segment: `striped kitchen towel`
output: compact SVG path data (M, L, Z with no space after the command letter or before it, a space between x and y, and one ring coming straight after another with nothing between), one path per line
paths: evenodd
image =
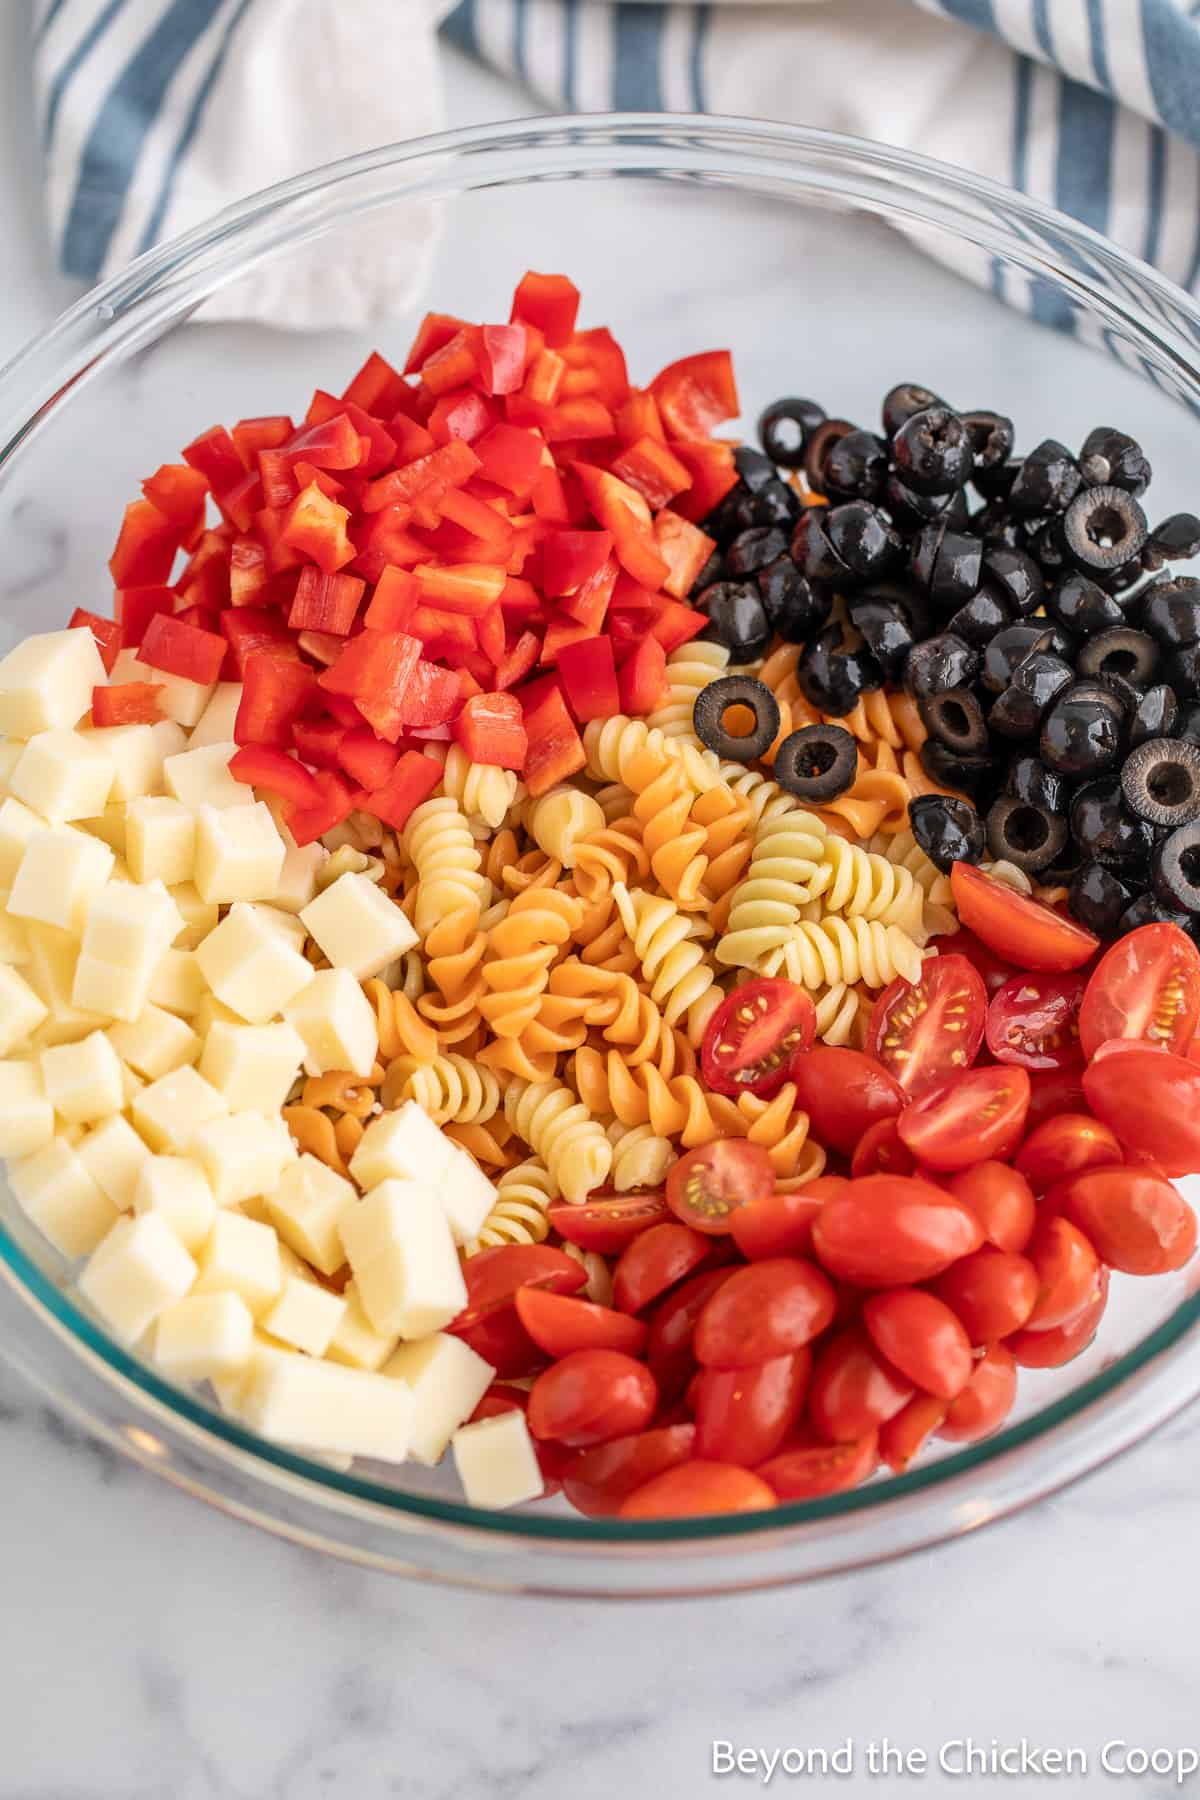
M514 78L551 107L570 111L651 110L738 113L847 131L930 154L1013 185L1102 231L1194 293L1200 283L1200 0L832 0L659 4L654 0L460 0L441 27L450 42ZM34 34L34 72L46 152L48 217L64 268L89 280L111 273L143 248L267 183L342 154L437 128L441 116L434 34L444 0L40 0ZM433 221L417 207L401 231L330 267L318 259L223 298L223 308L291 324L358 323L408 306L424 273ZM1034 283L1008 297L1053 321L1054 299Z

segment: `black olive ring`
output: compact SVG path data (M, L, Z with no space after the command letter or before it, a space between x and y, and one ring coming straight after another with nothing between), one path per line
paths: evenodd
M785 738L776 753L773 772L780 786L797 797L816 804L825 804L837 798L853 785L857 775L858 747L851 733L838 725L816 724L797 730Z
M749 763L765 755L778 733L781 721L779 704L771 690L762 682L751 677L735 675L720 678L706 686L697 696L693 710L694 729L701 742L721 759ZM748 709L754 714L754 726L748 734L733 734L725 728L724 718L731 709L740 706Z

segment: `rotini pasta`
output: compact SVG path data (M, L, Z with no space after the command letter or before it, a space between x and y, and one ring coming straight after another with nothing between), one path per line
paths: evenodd
M469 1257L484 1249L506 1244L537 1243L544 1240L550 1230L546 1214L550 1202L558 1196L558 1189L543 1161L535 1155L506 1170L497 1179L497 1199L476 1238L466 1245L465 1254Z
M783 975L813 992L841 982L849 984L861 982L870 989L883 988L899 976L914 982L919 978L923 951L900 928L858 918L848 919L832 914L815 921L803 921L793 925L783 943L763 960L762 971L770 975Z
M413 924L423 940L449 914L472 906L477 916L490 897L490 885L480 871L481 858L464 816L454 799L444 796L426 801L416 808L405 827L404 846L418 876Z
M760 820L746 878L733 892L726 930L715 948L719 962L758 969L764 958L787 942L804 906L831 881L831 866L825 861L827 832L821 821L800 810Z
M702 690L727 672L730 656L727 647L713 642L692 639L672 652L667 659L666 670L668 696L664 704L648 716L647 723L651 729L661 731L665 739L680 738L696 744L693 722L695 700Z
M524 787L513 771L489 765L473 763L458 744L445 745L430 743L424 746L424 752L443 764L444 771L440 792L456 803L474 834L490 834L503 824L509 811L523 797Z
M526 828L543 854L566 869L574 868L579 843L605 828L604 811L591 796L576 788L560 785L526 804L524 811Z
M710 989L716 977L697 938L708 935L709 928L682 915L671 900L640 890L632 892L619 882L612 890L617 909L651 989L651 999L662 1008L667 1024L676 1024Z
M769 1101L748 1093L740 1096L737 1103L746 1125L746 1140L759 1145L767 1151L779 1186L785 1189L796 1188L818 1177L826 1166L825 1150L809 1136L810 1122L807 1114L796 1108L796 1087L789 1082Z
M648 1124L628 1126L615 1119L608 1127L607 1134L614 1148L612 1175L613 1186L619 1192L661 1186L676 1155L669 1138L656 1135Z
M379 1098L386 1109L392 1109L411 1099L416 1101L437 1124L487 1123L501 1106L500 1086L496 1074L481 1061L453 1052L447 1052L430 1062L422 1062L410 1055L400 1055L387 1066Z
M825 840L822 869L828 873L828 883L819 894L824 910L896 926L918 941L924 943L923 891L913 875L904 865L862 849L834 835Z
M510 1123L546 1166L565 1200L577 1205L605 1182L612 1168L613 1150L602 1126L565 1085L553 1079L534 1084L517 1078L510 1082L504 1096L505 1111Z

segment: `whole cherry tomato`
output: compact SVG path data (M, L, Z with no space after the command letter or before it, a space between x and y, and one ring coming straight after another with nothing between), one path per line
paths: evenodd
M957 1174L949 1184L951 1192L968 1206L978 1219L987 1243L1006 1251L1023 1251L1034 1228L1036 1212L1035 1196L1029 1182L1022 1173L1002 1162L984 1161Z
M1008 1066L982 1067L923 1091L897 1122L901 1138L919 1161L939 1170L958 1171L982 1160L1005 1159L1020 1143L1030 1099L1029 1075L1023 1068Z
M645 1323L620 1312L579 1298L561 1295L525 1286L517 1291L515 1302L518 1316L532 1339L550 1358L559 1359L578 1349L610 1349L636 1356L644 1346L648 1328Z
M1172 1177L1200 1170L1200 1064L1164 1051L1137 1048L1117 1056L1094 1059L1084 1074L1084 1091L1089 1107L1116 1135L1124 1145L1153 1156Z
M647 1519L724 1514L769 1510L777 1504L774 1492L758 1475L739 1466L694 1459L664 1471L630 1495L620 1507L620 1517L634 1519Z
M1090 1167L1118 1164L1123 1161L1121 1146L1109 1128L1087 1114L1065 1112L1045 1120L1030 1133L1015 1159L1015 1167L1029 1182L1036 1192L1043 1193L1061 1179Z
M1133 1275L1154 1275L1182 1268L1196 1247L1197 1228L1194 1210L1171 1183L1146 1170L1129 1166L1090 1169L1058 1185L1048 1198L1089 1239L1100 1259L1114 1269Z
M615 1267L613 1283L613 1305L622 1312L635 1314L695 1269L709 1254L709 1239L679 1223L669 1222L656 1225L641 1233L623 1250Z
M817 1045L797 1061L792 1077L797 1089L797 1105L809 1114L813 1135L827 1147L850 1155L864 1132L877 1121L898 1116L908 1099L898 1082L872 1058L852 1049Z
M913 1174L917 1167L915 1159L900 1137L895 1119L880 1120L865 1132L856 1147L851 1162L851 1175L857 1177L877 1173L907 1175Z
M907 1091L914 1094L924 1086L963 1071L973 1064L983 1038L988 998L980 974L964 956L951 952L926 959L916 984L901 978L886 988L874 1005L867 1033L866 1049Z
M982 1346L1007 1337L1027 1323L1039 1293L1039 1273L1026 1256L986 1244L970 1256L960 1260L936 1280L935 1292L958 1315L972 1345Z
M741 1139L721 1138L687 1152L676 1161L667 1174L666 1195L670 1209L682 1223L699 1232L712 1235L728 1234L738 1210L775 1192L775 1173L765 1148Z
M738 988L726 998L706 1026L701 1049L701 1064L704 1081L711 1090L734 1098L746 1092L770 1099L791 1078L795 1060L809 1048L815 1035L816 1015L813 1000L800 985L784 979L757 979Z
M953 864L950 879L959 919L998 955L1009 960L1016 969L1056 971L1073 970L1088 962L1099 948L1099 939L1049 907L1019 894L964 862Z
M699 1363L712 1368L740 1369L799 1350L826 1329L834 1316L835 1294L829 1280L814 1264L794 1257L762 1260L735 1271L705 1304L695 1328L694 1353Z
M1088 982L1079 1021L1080 1037L1084 1053L1090 1058L1103 1043L1116 1039L1139 1040L1185 1057L1200 1022L1200 951L1177 925L1162 923L1143 926L1123 936L1104 954Z
M1026 1252L1038 1276L1038 1296L1026 1322L1026 1330L1047 1329L1065 1324L1083 1308L1094 1289L1099 1260L1089 1239L1066 1217L1049 1216L1039 1219Z
M794 1191L777 1191L738 1210L733 1217L732 1236L737 1246L751 1262L768 1257L807 1254L811 1247L813 1222L828 1198L847 1184L842 1177L822 1176Z
M551 1202L547 1216L560 1237L582 1248L605 1254L618 1254L647 1228L669 1220L669 1211L663 1190L646 1190L621 1194L593 1193L583 1204L577 1205L564 1201Z
M832 1444L814 1439L808 1442L797 1440L759 1467L757 1473L774 1491L781 1501L795 1501L820 1498L851 1489L867 1479L875 1470L878 1460L876 1432L869 1431L856 1441Z
M924 1445L941 1428L946 1416L948 1403L934 1395L920 1392L879 1429L878 1444L880 1459L895 1472L902 1473Z
M1016 974L992 997L987 1014L987 1044L995 1060L1037 1071L1073 1066L1081 1061L1078 1019L1085 985L1082 974Z
M646 1361L657 1381L662 1399L672 1399L683 1393L696 1367L693 1351L695 1324L705 1304L734 1271L725 1267L703 1270L684 1281L663 1299L653 1313L646 1348Z
M811 1353L807 1348L754 1365L733 1369L706 1368L701 1372L695 1408L696 1433L695 1454L703 1459L755 1467L776 1453L792 1431L802 1411L811 1369Z
M562 1469L562 1487L567 1498L577 1510L589 1517L616 1517L624 1500L634 1491L668 1469L685 1462L691 1456L695 1438L695 1425L688 1423L651 1429L573 1453Z
M1061 1367L1082 1353L1095 1338L1107 1301L1109 1282L1109 1270L1101 1264L1093 1293L1081 1311L1066 1324L1043 1331L1020 1330L1007 1339L1007 1347L1019 1366L1030 1368Z
M879 1355L865 1329L851 1326L825 1342L816 1352L808 1395L808 1417L816 1434L830 1442L845 1442L863 1437L900 1411L913 1396L913 1384Z
M1025 1128L1030 1133L1048 1118L1062 1112L1080 1113L1087 1110L1083 1090L1083 1066L1078 1063L1062 1069L1030 1072L1031 1095Z
M653 1376L643 1365L623 1353L600 1349L574 1351L538 1376L530 1392L528 1418L530 1431L537 1439L552 1439L571 1448L583 1448L644 1430L653 1417L658 1394Z
M815 1254L830 1273L857 1286L885 1288L931 1280L958 1258L978 1249L984 1234L977 1216L963 1201L926 1181L914 1178L877 1175L853 1181L827 1201L812 1228Z
M937 1432L940 1437L954 1442L967 1443L985 1437L998 1428L1011 1410L1016 1394L1017 1374L1015 1361L1010 1351L1002 1344L991 1345L978 1363L966 1388L949 1404L946 1419Z
M871 1340L885 1360L918 1388L947 1400L959 1392L970 1378L973 1362L970 1338L956 1313L937 1295L909 1286L871 1295L863 1305L863 1322Z

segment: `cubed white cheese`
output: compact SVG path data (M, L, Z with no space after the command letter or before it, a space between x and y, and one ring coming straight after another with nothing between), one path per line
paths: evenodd
M153 1004L148 1004L135 1021L117 1023L109 1029L108 1035L121 1061L152 1082L186 1064L195 1062L201 1051L201 1039L181 1018Z
M114 1114L86 1134L76 1148L79 1158L95 1182L120 1211L131 1210L140 1170L151 1154L146 1144L122 1114Z
M72 997L78 958L78 941L70 934L49 926L31 925L28 929L29 959L22 971L48 1010L48 1016L36 1030L35 1041L39 1047L79 1040L109 1022L107 1013L74 1007Z
M120 1060L107 1036L98 1030L77 1042L46 1048L39 1054L45 1094L57 1113L68 1122L84 1124L91 1123L122 1110L124 1100Z
M353 1185L307 1152L284 1171L276 1188L265 1197L268 1211L283 1242L325 1276L332 1276L346 1262L337 1225L347 1210L358 1202Z
M121 1216L92 1254L80 1278L78 1288L117 1337L129 1344L136 1343L167 1307L187 1293L196 1276L196 1264L163 1218L148 1212L137 1217Z
M156 726L146 723L95 728L82 734L113 761L115 773L110 800L130 803L141 796L162 795L164 754L170 742ZM178 728L170 726L172 734Z
M76 628L26 637L0 661L0 732L9 737L28 738L40 731L76 725L90 709L94 687L106 683L104 667L90 631Z
M11 918L0 906L0 962L12 966L23 966L30 961L30 947L27 929L21 921Z
M47 829L47 821L22 802L9 796L0 803L0 890L10 889L28 842L34 835Z
M125 818L125 848L131 874L138 883L160 879L169 889L191 882L194 866L195 820L191 810L174 798L145 796L130 803Z
M340 1452L401 1463L408 1452L415 1407L407 1386L378 1375L272 1349L258 1349L253 1358L250 1378L241 1403L246 1423L265 1437L303 1449Z
M7 964L0 964L0 1056L4 1056L19 1043L37 1029L48 1016L48 1008L31 985L18 970Z
M303 1040L288 1023L257 1026L217 1023L209 1029L199 1066L201 1074L239 1110L254 1111L276 1119L298 1075L304 1051Z
M273 898L273 905L292 914L298 913L311 901L315 893L317 874L327 859L328 853L320 842L298 847L285 839L285 856Z
M118 1216L117 1209L94 1181L74 1148L59 1136L8 1168L9 1184L27 1216L57 1250L70 1259L90 1254L105 1236Z
M446 1216L432 1187L399 1180L387 1180L346 1213L339 1222L340 1234L367 1317L380 1333L397 1332L403 1339L416 1339L443 1328L466 1304L465 1284Z
M190 748L197 749L215 743L234 743L236 719L242 696L242 684L238 682L219 682L216 687L202 716L191 733Z
M34 734L28 741L9 782L11 794L48 820L57 823L95 817L105 810L117 772L111 759L90 737L62 727Z
M374 975L419 940L415 930L399 906L363 875L348 872L340 877L300 912L303 922L332 966L345 969L361 981Z
M12 915L78 933L82 928L87 907L94 894L107 882L114 863L113 851L101 841L69 826L34 832L27 841L16 871L7 906Z
M227 766L239 747L231 741L210 743L197 748L191 741L187 750L165 760L163 769L165 785L169 794L194 811L204 804L219 808L254 804L254 795L250 786L237 780Z
M462 1146L453 1145L448 1165L438 1181L436 1190L457 1245L465 1245L475 1239L497 1200L497 1189Z
M326 1354L328 1360L356 1368L373 1371L380 1369L397 1347L399 1335L393 1332L382 1333L375 1330L364 1310L356 1284L350 1279L343 1290L346 1310L335 1331Z
M241 1016L228 1007L213 994L205 984L203 996L197 1009L194 1020L194 1028L205 1041L215 1024L241 1024L245 1023Z
M76 963L71 997L73 1006L108 1017L129 1019L137 1016L147 1003L150 983L150 966L139 968L121 967L80 953Z
M285 1016L304 1041L306 1069L311 1076L345 1069L364 1078L370 1074L378 1052L378 1031L375 1013L355 977L346 969L319 970L303 991L285 1009Z
M346 1309L345 1299L311 1281L290 1274L285 1276L281 1290L262 1320L263 1328L274 1337L313 1356L323 1356Z
M158 1317L154 1338L155 1361L166 1376L174 1381L225 1380L247 1370L254 1348L254 1321L243 1300L236 1293L193 1293L167 1307Z
M436 1187L450 1163L453 1144L414 1101L409 1101L395 1111L378 1116L368 1125L349 1165L351 1175L361 1188L368 1190L387 1180L395 1179L419 1181Z
M153 667L135 658L126 664L122 679L126 681L154 683L161 688L157 701L167 721L189 730L196 726L203 714L213 694L215 684L202 684ZM117 666L113 672L114 683L117 676Z
M311 981L313 968L258 916L249 905L238 903L199 946L195 953L204 976L217 997L250 1023L265 1023L278 1016ZM235 818L247 815L249 809L236 809L212 817Z
M182 931L175 941L175 948L194 949L216 926L219 919L218 903L202 899L191 880L170 887L171 896L184 923ZM194 825L193 821L193 846L194 842Z
M153 1150L164 1153L186 1154L197 1129L210 1120L224 1116L229 1111L225 1099L189 1065L168 1074L144 1089L134 1098L131 1109L134 1125Z
M0 740L0 793L6 792L10 776L19 759L24 747L23 740L19 739Z
M199 1257L199 1274L195 1284L197 1292L232 1291L238 1293L255 1318L265 1312L282 1287L283 1277L277 1236L273 1228L227 1208L220 1208Z
M197 1255L208 1241L216 1216L216 1201L204 1170L196 1160L186 1157L150 1156L142 1164L133 1196L133 1209L136 1213L155 1212L163 1218L188 1251Z
M299 919L271 903L261 902L250 902L252 909L259 918L292 948L302 954L308 941L308 934Z
M419 1461L431 1467L437 1464L445 1451L453 1433L468 1420L491 1383L496 1370L460 1338L439 1332L419 1341L400 1346L381 1371L387 1376L404 1381L414 1396L415 1408L411 1454Z
M164 884L158 879L141 885L111 883L89 899L81 945L82 954L121 968L153 967L181 930L184 923Z
M197 811L194 881L202 898L221 903L270 899L274 895L286 850L266 806L260 802L220 809L205 803Z
M189 1151L205 1169L218 1204L226 1207L273 1192L284 1169L296 1158L296 1150L281 1118L267 1119L257 1112L243 1111L213 1119L195 1129Z
M456 1466L468 1503L481 1508L497 1509L541 1497L544 1485L534 1445L523 1413L515 1410L462 1426L451 1438Z
M203 1036L203 1030L198 1017L206 997L211 999L207 985L194 951L172 948L162 954L150 979L147 997L149 1003L188 1019L197 1018L196 1029Z
M46 1146L54 1136L54 1110L46 1098L39 1065L25 1061L0 1061L0 1156L11 1159L26 1157Z
M128 869L123 860L126 852L126 808L123 802L108 804L98 816L78 819L78 828L99 839L113 851L115 859L111 879L128 879Z

